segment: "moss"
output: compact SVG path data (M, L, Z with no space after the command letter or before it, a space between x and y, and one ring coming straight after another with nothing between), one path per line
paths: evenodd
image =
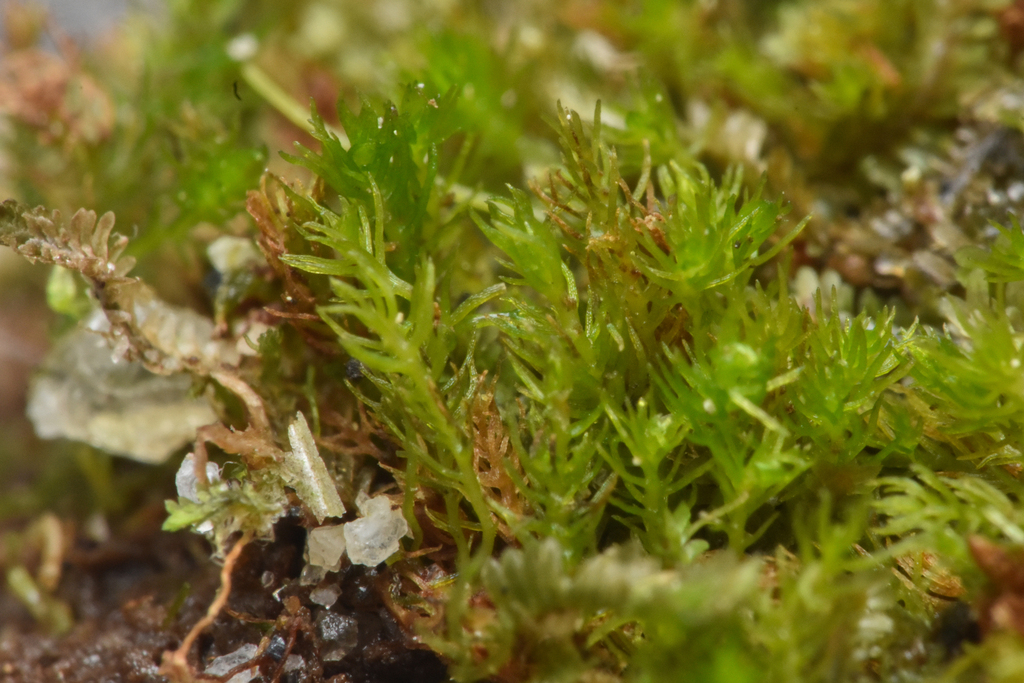
M365 676L383 642L410 661L444 662L455 680L731 681L1015 680L1022 649L1015 559L1024 538L1021 516L1021 264L1019 120L1010 114L1019 98L1019 7L1004 2L738 1L495 7L465 3L295 4L219 2L197 25L198 4L171 3L167 26L120 33L121 61L45 59L24 40L5 59L10 199L0 209L0 240L30 260L52 265L48 300L65 325L98 314L113 353L161 374L186 373L219 420L199 429L164 526L203 533L222 568L222 589L199 625L166 646L163 674L184 681L229 651L198 636L237 619L266 620L253 664L272 677L276 638L304 657L299 679ZM377 569L278 561L278 553L297 553L305 530L338 525L349 544L378 518L391 520L401 548ZM43 496L10 517L12 551L0 558L21 600L35 589L41 629L63 608L27 520L46 508ZM373 629L352 660L323 634L331 611ZM212 243L227 234L259 246L228 267ZM22 79L34 69L52 68L51 99L37 99ZM369 596L324 604L339 585ZM270 582L230 580L274 565ZM102 487L130 485L107 471ZM231 599L262 605L247 615ZM151 473L156 490L170 467Z

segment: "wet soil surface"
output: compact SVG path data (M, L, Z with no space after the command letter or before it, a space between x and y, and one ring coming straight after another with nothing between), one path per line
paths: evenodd
M440 683L448 678L444 662L404 631L382 599L394 580L386 568L346 567L320 581L316 587L338 597L328 607L309 599L314 587L299 581L306 531L287 518L279 524L274 542L252 544L244 550L232 575L233 585L227 608L196 641L188 657L198 680L301 683L372 683L409 682ZM57 595L71 607L76 625L60 638L45 634L10 595L0 590L0 683L70 682L141 683L167 680L158 673L163 652L177 648L192 625L202 617L218 589L220 567L208 560L209 548L193 534L167 534L152 526L102 544L79 542L66 554ZM246 652L239 665L222 672L231 653Z

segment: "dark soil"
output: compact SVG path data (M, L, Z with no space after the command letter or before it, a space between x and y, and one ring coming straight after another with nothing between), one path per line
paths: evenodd
M80 541L66 556L58 596L71 606L77 623L67 635L56 637L40 633L28 614L9 594L0 592L0 679L3 683L72 682L139 683L167 680L158 673L163 652L176 649L193 624L202 617L218 589L220 567L206 559L210 550L195 534L164 534L155 524L101 544ZM346 567L322 581L319 586L337 585L341 595L328 609L308 599L313 586L300 584L305 531L287 518L278 526L275 541L247 546L235 568L229 606L197 640L188 658L198 675L213 660L248 644L257 646L258 681L358 683L439 682L447 679L446 664L405 632L381 599L393 581L386 568ZM237 671L223 677L196 677L200 680L229 680Z

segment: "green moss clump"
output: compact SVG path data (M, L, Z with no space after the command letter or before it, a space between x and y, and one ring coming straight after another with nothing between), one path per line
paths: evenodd
M1021 122L1007 113L1020 92L1018 7L1002 2L736 1L484 9L468 3L390 3L378 11L342 3L217 4L211 20L195 26L196 2L172 3L167 31L139 49L145 69L119 87L100 63L75 63L74 78L96 80L97 102L114 102L104 137L57 131L12 108L8 180L16 196L0 211L0 240L29 259L55 265L53 308L71 320L101 310L114 351L158 373L189 372L220 418L200 430L164 527L205 533L219 558L248 541L268 544L285 517L307 530L344 523L344 535L400 508L407 533L382 570L391 580L382 598L403 628L444 658L457 681L717 681L1016 680L1023 651L1017 575L1005 567L1024 540L1022 509L1024 234L1016 217L1024 198L1024 153L1009 144L1001 158L992 140L1015 141ZM307 556L306 570L285 580L302 598L287 614L315 607L307 587L331 585L339 566ZM79 212L68 221L25 202L62 210L94 205L140 225L137 237L111 236L112 219ZM210 244L226 234L260 250L221 273ZM1002 220L985 229L974 218L980 196ZM169 675L188 678L189 639ZM294 435L307 420L320 452ZM23 564L0 558L16 579L31 578ZM293 149L268 163L264 147ZM126 158L151 174L126 174ZM36 174L38 158L57 160Z

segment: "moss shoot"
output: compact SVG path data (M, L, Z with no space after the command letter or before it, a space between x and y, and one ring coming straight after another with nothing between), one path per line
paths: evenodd
M45 296L54 343L27 396L36 434L0 446L0 566L7 578L0 610L70 653L118 627L110 615L139 620L137 640L107 655L147 680L380 681L608 682L1019 681L1024 675L1024 234L1018 219L1024 207L1024 3L1007 0L751 0L484 4L458 0L295 3L169 0L157 15L131 14L105 39L78 45L61 38L33 5L7 4L1 74L0 242L38 266L33 272L0 263L0 278ZM189 549L191 559L153 571L153 586L99 608L74 587L85 543L105 550L131 534ZM62 665L0 628L0 665L17 680L44 680Z

